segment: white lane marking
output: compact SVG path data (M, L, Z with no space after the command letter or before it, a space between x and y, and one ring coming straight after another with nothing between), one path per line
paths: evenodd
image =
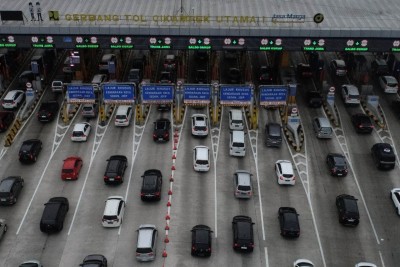
M218 214L218 207L217 180L217 163L218 153L219 143L221 131L222 124L222 118L219 127L220 128L215 128L211 131L210 132L211 141L213 152L214 175L214 197L215 201L214 216L214 233L216 239L218 235L218 220L217 222ZM211 133L216 131L218 131L217 140L217 141L214 145L214 137ZM222 108L221 113L221 119L223 115L224 108ZM209 114L209 110L207 113ZM210 126L209 129L211 129Z
M133 128L134 126L134 132L132 136L132 143L133 141L132 148L131 167L129 172L129 176L128 183L125 194L125 203L127 204L128 197L129 193L129 190L132 178L133 170L134 163L136 158L137 152L139 148L145 127L147 124L148 119L150 115L149 115L151 111L151 104L150 107L149 112L146 118L144 126L136 126L136 114L132 114L134 115ZM119 227L118 235L120 235L122 228L124 224ZM140 134L136 134L136 129L141 129L141 130ZM139 135L139 140L140 141L136 142L135 138ZM129 209L125 208L125 210L124 217L126 213L126 211Z
M258 197L260 208L259 206L260 211L260 215L262 232L263 239L265 242L266 237L265 236L265 231L263 215L262 196L261 192L259 175L257 149L258 131L256 130L250 130L248 124L247 120L247 116L244 116L244 118L248 132L247 137L248 135L250 145L253 155L255 162L256 176L258 191L259 199ZM255 137L251 137L251 133L255 133ZM255 140L255 145L252 144L252 139ZM244 112L242 107L242 112Z
M47 163L43 171L38 183L32 196L27 207L23 217L17 230L16 235L18 235L21 229L31 205L36 194L42 181L48 167L53 157L59 146L58 146L54 149L53 149L50 155ZM55 132L53 142L53 147L56 142L58 125L58 120L57 123L55 127ZM74 116L69 125L63 127L67 127L67 131L74 120L75 120L76 116ZM17 134L23 129L26 124L27 123L25 123ZM65 133L63 137L62 135L61 141L65 137ZM30 118L29 116L28 120Z
M103 130L103 135L101 135L100 140L101 141L96 142L97 128L96 128L96 132L94 138L90 162L88 168L88 170L86 174L84 183L81 190L78 200L74 213L68 232L68 235L70 235L78 210L85 188L89 175L90 170L92 165L94 161L94 158L97 152L101 142L103 140L104 134L107 130L110 123L111 119L109 119L106 126L103 126L99 125L98 120L96 126L97 127ZM110 118L112 117L116 109L114 107L114 109Z
M265 263L266 267L269 267L269 265L268 252L267 247L264 247L265 259Z
M300 177L300 179L302 183L303 188L305 191L310 209L310 211L313 223L320 252L323 264L324 267L326 267L326 263L324 255L324 253L321 241L317 224L312 204L311 197L310 186L310 182L308 178L309 176L308 169L309 171L308 164L307 148L306 141L306 136L305 131L303 128L304 134L304 141L303 145L304 149L304 156L300 153L293 154L292 150L289 143L288 143L286 138L284 138L290 154L294 162L296 157L303 157L306 161L304 165L306 169L305 173L307 178L306 181ZM301 172L304 173L304 171ZM297 169L297 164L296 167ZM299 175L300 176L300 172Z
M379 251L379 254L381 262L381 266L384 267L385 267L384 261L383 258L381 251Z

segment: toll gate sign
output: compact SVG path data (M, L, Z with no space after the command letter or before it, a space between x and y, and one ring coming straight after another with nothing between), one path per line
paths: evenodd
M78 104L83 103L94 103L95 101L95 95L93 85L86 85L80 84L82 85L67 85L67 102L70 103L74 103Z
M183 86L184 90L184 104L208 104L210 103L211 91L210 85L198 85L192 84L194 85L185 85Z
M103 97L104 103L108 104L109 103L130 103L128 104L134 103L135 97L135 85L133 84L104 84L103 87Z
M158 85L152 84L154 85L148 84L150 85L142 85L142 103L147 104L155 104L172 103L174 94L173 95L174 90L174 86L172 85Z
M260 86L260 105L263 106L279 106L286 105L287 99L288 90L287 86Z
M241 106L246 106L251 104L252 96L252 88L249 86L235 86L221 85L220 88L220 102L222 105Z

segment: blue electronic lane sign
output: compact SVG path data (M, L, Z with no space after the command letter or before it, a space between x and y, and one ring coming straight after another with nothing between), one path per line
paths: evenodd
M135 85L133 84L104 84L103 87L103 97L104 103L133 103L135 99Z
M93 85L85 85L82 84L78 85L67 85L67 99L68 103L78 103L76 104L83 103L94 103L95 101L95 95Z
M183 85L184 93L184 103L187 104L208 104L210 103L211 93L211 89L210 85L198 85L192 84L190 85Z
M235 105L240 106L249 105L251 104L252 94L252 88L249 86L235 86L221 85L220 88L220 103L223 105Z
M141 90L142 88L142 101L145 105L146 103L150 104L169 103L173 102L174 93L173 95L174 90L174 86L172 85L161 85L149 84L147 85L142 85Z
M287 86L283 86L275 85L277 86L270 85L272 86L260 86L260 105L263 106L275 106L286 105L288 92L288 88Z

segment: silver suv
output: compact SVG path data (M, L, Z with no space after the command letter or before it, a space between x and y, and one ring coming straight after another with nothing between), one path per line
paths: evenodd
M156 225L147 224L143 224L145 225L140 225L138 231L137 229L138 234L136 254L136 259L143 262L146 261L152 261L154 260L156 256L156 252L157 238L158 232L155 226Z
M237 170L234 175L234 193L236 198L249 198L253 195L251 181L252 174L250 172L243 170Z

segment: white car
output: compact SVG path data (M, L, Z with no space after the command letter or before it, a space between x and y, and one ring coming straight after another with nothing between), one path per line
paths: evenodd
M380 76L379 79L379 83L381 87L384 91L386 93L397 93L398 89L398 83L395 77L391 76Z
M314 267L314 265L310 260L304 259L300 259L296 260L293 264L294 267Z
M122 224L123 216L124 216L125 204L124 198L121 196L111 196L107 198L103 216L102 219L102 223L103 227L118 227Z
M275 169L277 177L278 184L289 185L294 185L295 183L295 177L293 167L291 162L287 160L278 160L275 164Z
M377 265L371 263L365 262L362 262L358 263L354 266L357 267L377 267Z
M89 123L85 122L81 123L79 123L75 124L73 130L71 138L72 141L82 142L83 141L87 141L89 135L91 130L91 126Z
M10 90L4 98L2 102L2 107L5 109L13 109L17 108L24 102L25 98L25 92L21 90Z
M400 188L395 188L390 191L390 196L394 204L396 209L396 213L400 216Z
M191 116L192 120L192 135L195 136L200 136L204 137L208 135L208 120L206 115L204 114L195 114Z

